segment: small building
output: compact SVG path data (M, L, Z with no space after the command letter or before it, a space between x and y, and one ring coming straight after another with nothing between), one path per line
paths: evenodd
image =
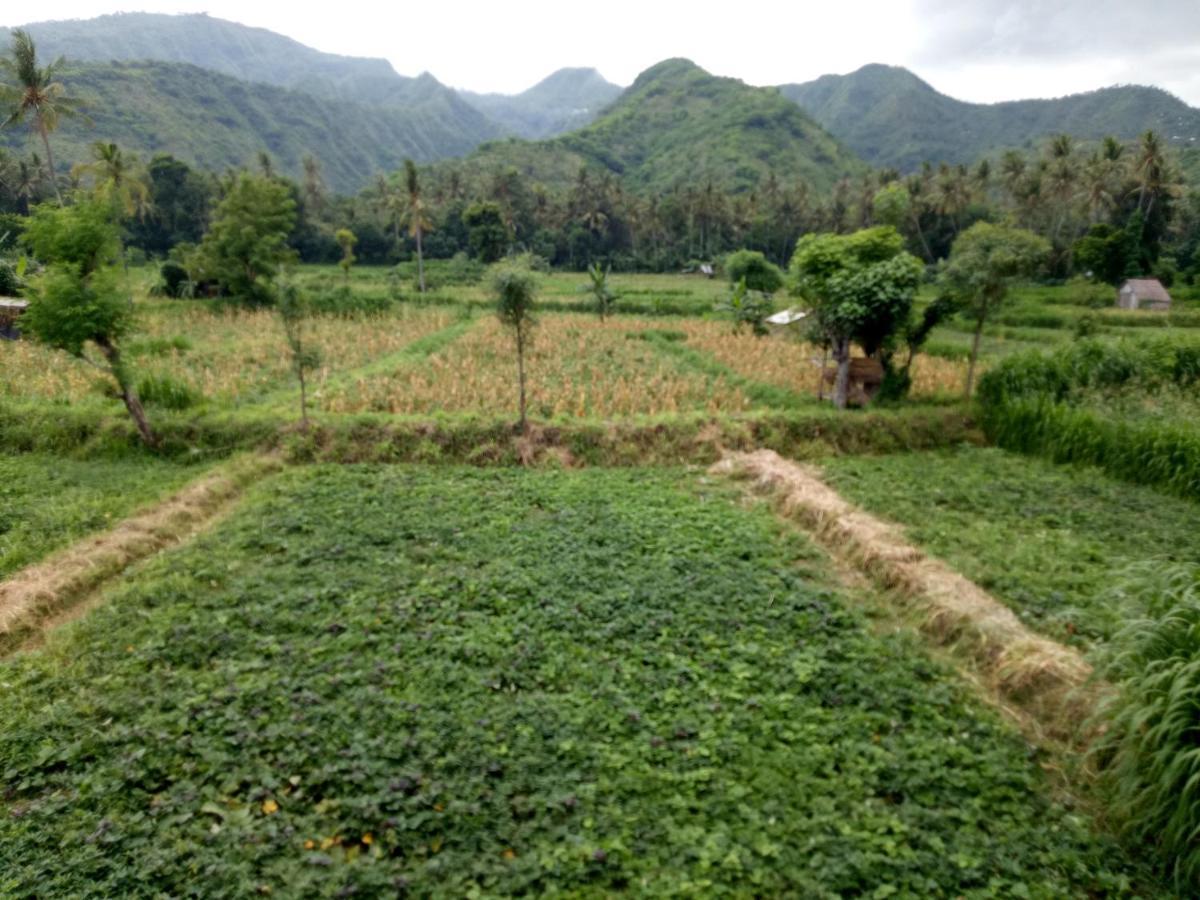
M28 307L28 301L11 298L0 297L0 339L15 340L20 337L20 331L18 325L18 320Z
M1158 279L1128 279L1118 289L1117 306L1122 309L1133 310L1166 311L1171 310L1171 297Z

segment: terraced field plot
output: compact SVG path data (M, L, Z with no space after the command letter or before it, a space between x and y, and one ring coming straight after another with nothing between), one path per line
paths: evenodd
M295 470L259 487L242 512L188 548L161 557L115 591L106 605L52 638L45 651L0 661L0 751L6 788L0 799L0 893L108 897L155 890L183 894L201 879L208 893L326 896L407 891L419 895L696 895L829 896L882 891L919 896L1075 896L1123 893L1132 874L1117 849L1091 835L1084 819L1057 806L1027 745L904 636L876 633L833 592L824 565L800 538L781 532L767 511L737 506L728 486L675 470L544 472L344 467Z
M73 460L46 454L0 455L0 579L89 533L109 528L142 505L148 504L203 473L203 465L183 465L142 455L115 460Z
M140 330L128 341L126 351L137 377L169 378L208 400L227 407L256 402L272 391L291 388L293 376L279 315L267 310L210 310L207 306L178 303L157 303L140 314ZM322 316L310 322L305 337L322 352L323 364L313 380L315 390L339 372L360 367L452 324L458 318L454 310L400 308L397 312L383 316L350 317ZM99 372L61 353L25 340L0 345L0 399L79 403L98 402L107 383Z
M1109 591L1119 575L1133 565L1178 562L1200 562L1200 505L1153 489L1116 481L1096 469L1061 466L991 448L963 449L866 458L833 458L823 464L828 480L847 497L876 514L905 526L911 538L1001 599L1030 626L1059 641L1084 645L1110 637L1122 624L1119 599Z
M686 412L738 412L751 408L752 402L732 379L692 370L660 352L652 343L641 339L641 332L659 330L642 318L620 317L604 320L574 314L544 314L536 325L527 364L530 413L538 418L601 418ZM326 412L347 413L370 411L406 414L457 413L515 414L516 404L516 358L511 334L491 315L484 315L468 333L430 358L352 380L322 395L322 407Z

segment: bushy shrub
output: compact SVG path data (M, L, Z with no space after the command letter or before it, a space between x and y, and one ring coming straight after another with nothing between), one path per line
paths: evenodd
M392 298L387 296L353 292L346 286L314 293L305 299L306 312L324 315L343 315L380 314L389 311L393 304Z
M1131 838L1155 855L1184 895L1195 896L1200 887L1200 786L1200 702L1200 568L1186 566L1135 573L1127 624L1109 643L1097 670L1116 690L1100 707L1094 722L1098 736L1092 751L1108 801L1106 806Z
M200 394L187 385L168 376L146 375L139 379L136 392L145 404L173 410L181 410L190 408L198 404L202 398Z
M186 268L179 262L172 260L166 260L160 268L161 290L162 295L174 298L181 298L190 297L193 292L193 284Z
M23 279L18 275L17 264L13 261L5 259L0 259L0 297L20 297L24 284Z
M749 290L772 294L779 290L784 285L784 278L781 270L765 258L761 252L748 250L739 250L727 256L724 263L724 271L730 283L735 285L744 280Z

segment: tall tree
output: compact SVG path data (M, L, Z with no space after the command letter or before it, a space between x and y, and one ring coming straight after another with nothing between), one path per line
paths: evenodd
M1026 230L980 222L963 232L955 241L949 258L940 275L943 292L976 321L964 395L969 398L972 392L982 332L987 319L1005 300L1010 286L1016 280L1029 277L1045 262L1052 248L1045 239Z
M414 239L416 248L418 267L418 285L420 293L425 293L426 287L424 274L422 236L431 226L421 193L417 168L412 159L405 159L405 184L407 195L407 204L406 217L410 234Z
M11 58L0 59L0 68L13 82L0 85L0 101L9 112L1 127L24 122L41 138L47 156L47 173L60 205L63 201L58 186L49 134L57 128L60 119L79 116L79 101L66 95L64 85L55 78L64 61L61 57L43 68L39 67L33 38L24 30L17 28L12 33Z
M903 250L903 237L892 226L880 226L848 235L810 234L799 239L790 267L801 294L810 304L817 336L829 345L837 365L834 387L834 404L845 409L848 397L851 344L857 341L868 355L877 352L909 317L917 287L924 269L920 261Z

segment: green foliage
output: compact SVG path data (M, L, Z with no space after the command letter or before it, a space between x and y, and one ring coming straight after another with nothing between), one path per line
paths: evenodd
M1045 239L1026 230L981 222L966 230L955 240L950 257L939 273L939 281L943 290L961 304L975 320L981 320L1002 303L1010 287L1018 281L1031 277L1045 261L1050 251L1050 245Z
M188 409L199 404L203 398L198 392L176 379L166 375L146 375L137 380L137 395L146 404L176 411Z
M1127 231L1105 223L1099 223L1092 226L1086 235L1078 240L1073 247L1073 256L1076 269L1081 272L1090 272L1094 278L1113 286L1130 274L1137 274L1137 265L1134 247Z
M755 336L765 336L769 331L765 320L774 310L774 304L769 293L749 289L746 280L742 278L732 286L729 295L715 304L716 311L732 316L735 332L747 325Z
M1193 134L1200 130L1200 115L1181 100L1160 88L1126 85L1048 100L1016 100L998 104L971 104L943 95L905 68L873 64L846 75L826 75L811 82L781 86L781 92L803 108L843 143L873 166L911 172L930 161L969 164L1009 148L1035 144L1046 137L1064 132L1085 139L1097 140L1109 134L1128 141L1169 121L1177 134Z
M295 204L286 185L272 179L241 173L230 186L226 195L216 209L213 220L198 249L196 263L198 280L211 280L217 284L222 294L251 306L272 305L275 301L275 280L281 267L295 258L286 241L295 223Z
M903 238L892 226L879 226L847 235L827 234L807 234L799 240L789 268L798 291L812 306L815 326L830 341L858 341L869 355L882 347L908 317L924 268L918 259L903 251Z
M93 532L109 529L141 506L156 499L197 476L201 468L167 462L140 452L117 459L83 461L59 455L8 452L0 456L0 580Z
M1193 537L1198 519L1194 504L1155 489L1112 479L1096 469L1061 465L992 448L959 447L932 452L833 458L821 462L826 475L841 494L878 515L902 525L910 539L995 595L1030 627L1058 641L1086 648L1109 640L1126 625L1127 608L1108 591L1122 572L1140 561L1152 560L1156 568L1179 562L1200 564L1200 545Z
M533 311L538 285L536 275L527 268L508 264L499 266L492 274L492 289L497 301L497 315L503 324L518 331L529 328L533 323Z
M22 276L18 274L18 262L0 257L0 297L20 297L25 286L25 282Z
M465 209L462 214L462 222L467 231L469 244L475 256L485 264L496 262L506 253L512 237L505 222L499 205L492 202L476 202Z
M584 290L590 293L595 302L597 312L602 321L612 312L613 306L620 296L609 286L608 278L611 273L611 266L602 268L599 262L594 262L588 269L589 284L584 286Z
M1200 888L1200 849L1195 838L1200 825L1200 753L1195 738L1200 729L1200 709L1195 701L1200 694L1200 567L1189 566L1148 573L1135 569L1127 591L1136 598L1125 627L1113 640L1097 671L1116 689L1098 712L1095 721L1098 737L1093 752L1107 796L1107 808L1140 849L1155 857L1183 896L1194 896Z
M739 250L727 256L724 262L724 271L731 284L735 285L743 281L749 290L769 294L773 294L785 285L783 275L779 268L767 260L761 252L749 250Z
M991 438L1001 445L1026 452L1043 453L1057 460L1091 463L1127 480L1160 485L1184 496L1200 497L1200 431L1196 427L1195 385L1200 381L1200 345L1195 340L1164 339L1109 342L1083 338L1051 355L1034 352L1012 355L998 364L981 379L979 393L981 421Z
M343 228L337 230L334 235L335 240L343 253L337 265L342 269L344 277L348 280L351 267L356 259L353 251L358 239L350 229Z
M292 471L259 488L243 510L181 551L161 555L43 652L1 660L0 737L8 815L0 816L0 868L6 893L89 898L187 892L202 871L206 891L245 897L268 885L274 895L567 896L848 896L891 891L897 896L1111 896L1129 892L1133 870L1112 844L1089 834L1083 817L1058 805L1028 745L908 638L874 629L827 587L829 577L809 545L780 531L768 511L742 508L723 489L678 471L589 470L574 472L346 466Z
M312 315L309 299L293 285L288 284L280 292L278 310L283 326L292 368L300 387L301 420L306 428L308 424L307 393L307 376L322 365L322 356L320 347L313 344L308 338L306 326Z
M81 277L86 277L101 267L116 264L120 258L121 247L119 230L113 219L112 209L105 202L82 200L68 207L49 204L38 205L29 219L22 240L37 259L46 264L72 268Z
M161 288L163 295L174 298L185 298L190 297L194 289L194 284L191 280L187 268L177 261L167 259L160 268Z
M41 342L80 357L89 342L111 344L129 333L134 325L134 315L127 298L120 290L116 274L108 269L95 272L83 279L71 268L52 266L39 284L34 299L20 321L23 331Z

